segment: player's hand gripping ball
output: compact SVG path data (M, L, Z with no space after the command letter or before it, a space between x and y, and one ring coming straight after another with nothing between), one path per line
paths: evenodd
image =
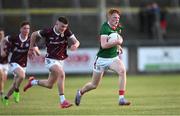
M109 35L108 42L113 42L119 40L122 45L123 41L123 40L122 36L117 33L112 33Z

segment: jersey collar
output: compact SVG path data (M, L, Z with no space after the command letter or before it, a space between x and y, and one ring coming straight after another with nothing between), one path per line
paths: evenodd
M107 22L111 29L116 30L117 27L115 26L111 27L110 23L108 22L110 21Z
M55 30L55 26L53 29L54 33L58 36L61 34L59 33Z
M29 37L23 38L22 37L20 33L19 35L19 39L20 37L21 42L25 42L28 38Z

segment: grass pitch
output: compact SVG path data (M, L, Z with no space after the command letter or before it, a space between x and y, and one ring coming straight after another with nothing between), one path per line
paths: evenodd
M83 96L80 106L73 106L67 109L60 109L58 103L59 101L56 83L51 90L40 87L34 87L24 93L22 89L27 79L22 83L21 88L21 100L18 104L14 102L10 97L9 106L5 106L0 102L0 115L180 115L180 75L148 75L128 76L127 81L127 87L126 98L133 103L131 106L118 106L118 79L116 75L109 75L104 77L99 87L95 90L89 92ZM74 103L74 99L77 89L83 86L87 82L92 79L90 76L66 76L65 95L67 99ZM12 80L9 79L6 83L5 88L6 92L9 87Z

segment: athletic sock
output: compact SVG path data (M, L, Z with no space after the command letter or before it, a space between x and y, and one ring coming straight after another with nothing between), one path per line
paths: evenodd
M84 94L81 89L79 92L80 97L81 96Z
M60 101L62 104L64 102L65 98L64 94L60 94L62 95L59 95Z
M19 88L15 88L14 92L15 90L15 92L19 92Z
M119 90L119 100L123 98L124 98L125 91L123 90Z
M38 85L39 81L40 80L32 80L31 83L33 85Z

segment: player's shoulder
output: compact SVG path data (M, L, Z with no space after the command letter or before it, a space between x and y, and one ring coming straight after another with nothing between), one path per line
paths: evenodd
M7 40L12 41L18 39L19 39L19 35L7 35L6 38Z
M69 37L69 36L73 35L73 33L70 29L69 27L65 30L64 35Z
M45 37L53 34L53 28L44 28L38 31L40 35L40 36Z
M44 28L40 31L42 31L46 33L52 33L53 32L53 28Z
M10 38L16 38L20 36L16 35L8 35L5 37Z
M108 28L108 26L109 26L107 22L104 22L101 27L102 28Z
M107 22L104 22L101 27L100 32L100 34L103 34L108 35L110 33L111 29L108 24Z

